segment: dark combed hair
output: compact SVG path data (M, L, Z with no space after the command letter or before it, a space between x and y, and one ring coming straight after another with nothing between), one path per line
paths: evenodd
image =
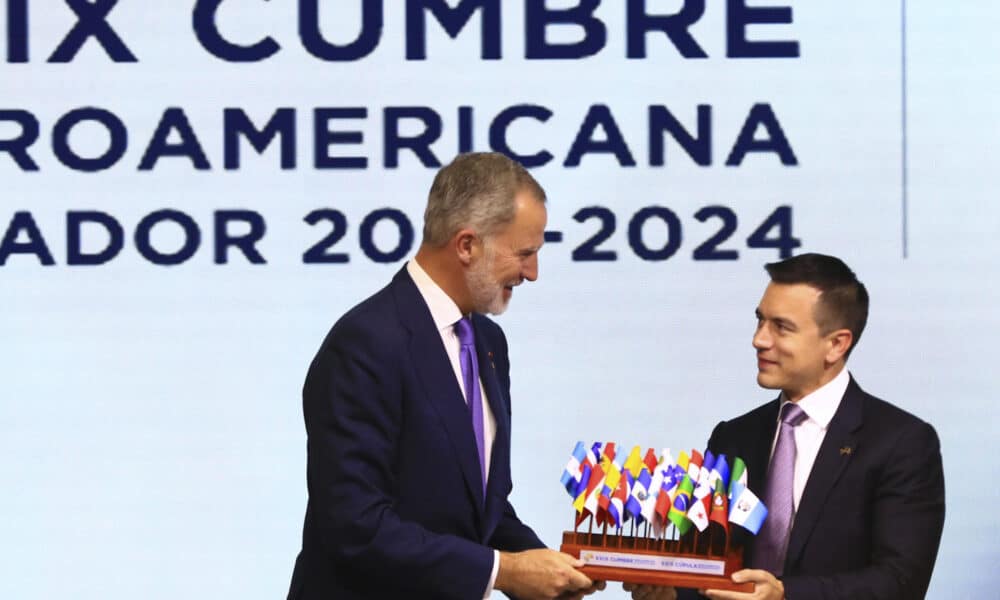
M869 306L869 298L866 288L857 278L853 271L842 261L836 257L813 253L807 253L778 262L766 264L765 268L774 283L785 284L806 284L821 291L814 315L820 330L824 335L838 329L845 328L851 331L853 336L852 344L845 355L845 359L856 346L866 325Z

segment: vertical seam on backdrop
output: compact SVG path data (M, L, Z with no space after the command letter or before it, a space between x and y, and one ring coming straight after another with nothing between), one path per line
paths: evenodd
M901 217L902 239L902 256L905 260L908 256L908 147L907 128L908 124L907 115L907 38L906 34L907 24L907 13L906 8L907 0L901 0L901 100Z

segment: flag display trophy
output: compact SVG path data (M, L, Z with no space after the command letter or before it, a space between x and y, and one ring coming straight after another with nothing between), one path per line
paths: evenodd
M640 446L633 447L627 458L617 455L614 443L586 445L578 442L562 475L561 483L573 499L575 528L563 534L561 551L583 560L582 572L592 579L688 588L753 592L754 583L733 583L731 575L742 568L742 548L732 541L736 526L754 535L758 532L767 514L767 509L747 486L748 476L744 462L739 458L692 450L690 455L681 450L676 459L666 447L659 456L651 448L643 455ZM589 522L586 531L579 531L583 522Z

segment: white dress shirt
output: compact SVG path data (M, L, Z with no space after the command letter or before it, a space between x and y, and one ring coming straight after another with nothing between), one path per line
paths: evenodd
M845 367L830 381L797 402L807 416L794 430L796 450L793 485L793 496L794 508L797 512L802 495L819 450L827 432L829 425L841 402L850 380L849 372ZM773 454L781 424L776 424L776 431L771 450ZM783 393L781 406L788 402ZM781 412L779 407L779 420Z
M430 277L413 258L407 265L407 270L428 307L456 377L456 381L468 400L468 395L465 389L460 360L461 345L454 328L455 323L464 316L453 300ZM479 384L482 407L484 430L485 473L484 487L488 478L493 443L496 435L496 421L489 405L485 389L480 378ZM493 589L499 568L499 552L494 549L494 562L490 579L483 598L489 598ZM471 417L468 426L472 428Z

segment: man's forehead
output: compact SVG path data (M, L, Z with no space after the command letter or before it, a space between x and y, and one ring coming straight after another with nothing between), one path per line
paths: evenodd
M812 316L814 309L821 294L820 290L807 284L787 284L770 282L758 306L756 312L765 318L801 321Z

